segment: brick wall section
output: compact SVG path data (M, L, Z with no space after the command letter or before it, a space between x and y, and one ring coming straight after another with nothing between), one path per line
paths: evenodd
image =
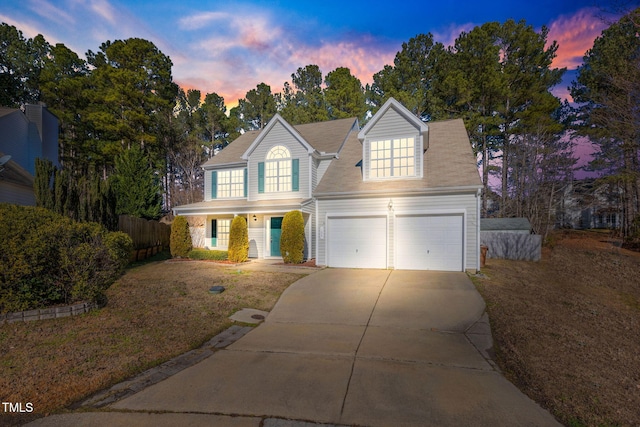
M93 309L98 307L96 303L79 303L73 305L61 307L55 307L43 309L38 309L12 313L0 314L0 324L24 321L29 321L51 319L65 317L82 314L88 312Z

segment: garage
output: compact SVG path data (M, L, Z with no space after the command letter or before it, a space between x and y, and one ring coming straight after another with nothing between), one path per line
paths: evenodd
M463 214L453 214L451 215L415 215L397 216L395 224L396 236L395 265L396 269L423 270L463 271Z
M333 267L356 268L387 268L387 222L386 217L329 217L328 222L327 248L328 252L328 266Z

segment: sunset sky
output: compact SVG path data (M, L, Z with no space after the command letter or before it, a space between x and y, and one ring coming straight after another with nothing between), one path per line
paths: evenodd
M50 43L63 43L82 57L89 50L97 51L102 42L137 37L150 40L174 62L173 78L181 87L200 89L203 94L215 92L224 97L227 105L233 105L260 82L268 83L276 93L298 68L310 64L318 64L324 75L338 67L348 67L364 84L372 82L372 76L392 61L401 44L417 34L431 32L436 40L450 45L460 33L488 21L524 20L538 30L545 24L550 30L550 39L558 42L560 46L554 66L575 70L597 36L616 16L601 9L611 8L608 1L582 0L550 0L528 1L507 0L411 1L377 1L357 2L329 0L314 3L288 0L211 1L191 0L142 0L130 1L108 0L23 0L6 3L0 8L0 21L14 25L30 39L41 32ZM555 93L566 97L566 87L576 73L569 73Z

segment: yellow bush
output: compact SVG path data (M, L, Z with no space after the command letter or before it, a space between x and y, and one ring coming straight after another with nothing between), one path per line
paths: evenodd
M305 237L304 228L304 221L302 213L298 209L287 213L284 217L282 223L282 231L280 245L281 253L285 262L288 263L302 263L304 258L304 241Z
M170 250L172 257L187 258L192 248L192 241L189 229L189 224L184 216L177 216L173 221L171 226L170 245Z
M247 219L241 216L235 216L230 227L228 254L228 260L235 262L247 262L249 247Z

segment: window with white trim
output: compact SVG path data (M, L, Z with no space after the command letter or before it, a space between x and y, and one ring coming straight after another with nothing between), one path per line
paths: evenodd
M217 198L229 198L244 197L244 170L240 169L236 170L217 171Z
M228 247L229 240L230 226L231 220L227 219L217 219L217 247Z
M415 171L415 137L404 137L391 139L370 141L370 169L369 178L407 177L416 176Z
M265 164L265 192L275 192L292 191L292 163L290 151L285 147L280 145L272 147L267 154Z

